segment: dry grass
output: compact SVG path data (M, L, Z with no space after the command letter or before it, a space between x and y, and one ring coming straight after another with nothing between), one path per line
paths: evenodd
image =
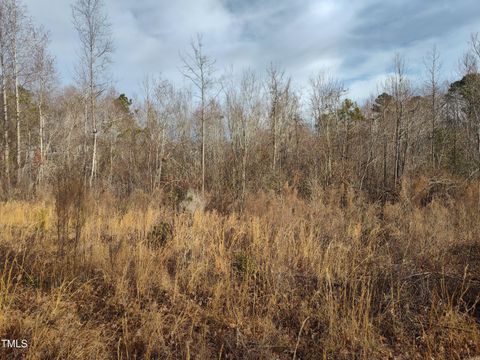
M413 195L404 194L399 202L383 206L368 203L352 192L314 190L311 201L305 202L288 190L281 196L256 195L249 197L244 215L221 215L214 213L177 214L144 200L120 210L112 199L84 202L85 214L79 244L72 240L60 246L57 233L57 220L54 202L34 203L7 202L0 205L0 338L29 339L28 350L0 350L0 355L7 359L460 359L480 355L479 299L480 289L480 218L476 203L461 196L454 200L433 201L425 207L416 204ZM75 219L70 220L69 240L74 238ZM476 187L463 191L472 199Z

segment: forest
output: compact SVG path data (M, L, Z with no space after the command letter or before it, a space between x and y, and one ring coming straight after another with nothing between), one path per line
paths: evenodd
M261 74L251 69L225 70L218 67L202 34L194 35L177 62L185 86L152 74L140 79L141 96L132 96L113 86L109 67L117 60L107 10L102 0L75 0L71 6L71 23L79 38L74 82L65 86L59 77L48 32L19 0L0 0L0 150L0 339L27 340L28 347L0 347L0 359L469 359L480 355L480 37L475 31L465 42L465 52L458 56L458 76L452 81L442 72L442 55L435 46L425 50L422 76L410 75L408 60L400 53L392 53L391 70L377 92L358 103L348 97L348 87L326 69L313 75L302 90L281 66L272 61Z

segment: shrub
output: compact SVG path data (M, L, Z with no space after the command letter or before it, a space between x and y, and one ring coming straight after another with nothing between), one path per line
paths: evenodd
M173 235L173 226L166 222L160 221L148 232L147 237L147 244L150 248L155 249L165 246L166 243L172 239Z

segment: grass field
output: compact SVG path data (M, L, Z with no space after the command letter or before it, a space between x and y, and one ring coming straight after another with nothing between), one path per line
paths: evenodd
M457 196L437 198L427 204L419 200L414 186L406 187L396 203L373 204L349 190L313 191L310 200L302 200L288 187L281 195L258 194L248 197L244 213L219 214L214 211L190 213L175 212L147 195L138 194L127 203L106 196L85 199L73 206L47 198L31 202L8 202L0 204L0 334L2 339L28 339L27 349L0 349L3 359L463 359L480 354L479 298L480 292L480 222L477 184L464 185Z

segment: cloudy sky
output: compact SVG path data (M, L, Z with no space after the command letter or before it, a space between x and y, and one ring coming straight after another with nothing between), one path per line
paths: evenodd
M179 72L180 61L179 54L189 51L190 40L198 33L203 33L206 52L217 59L218 72L231 67L236 71L249 67L261 73L271 61L280 65L293 79L299 89L305 88L311 75L324 68L342 80L349 89L349 96L360 101L376 91L377 85L391 69L393 55L396 51L405 56L408 70L413 76L419 76L424 69L423 58L435 43L441 55L442 69L448 79L455 78L458 67L458 60L466 49L470 34L480 31L480 0L220 0L105 0L105 8L111 21L115 48L111 71L117 89L130 95L140 92L140 83L146 74L161 75L177 83L184 81ZM52 42L51 49L55 56L62 82L67 84L73 81L78 41L71 22L71 2L67 0L24 0L32 16L50 31Z

